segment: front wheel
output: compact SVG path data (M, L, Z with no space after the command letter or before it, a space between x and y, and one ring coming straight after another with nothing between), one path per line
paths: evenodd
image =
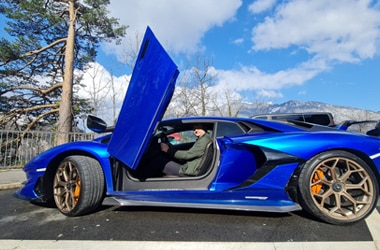
M101 203L104 191L104 178L102 169L98 161L90 157L84 156L69 156L62 161L58 167L54 176L53 187L54 201L59 211L65 215L70 216L78 216L95 210Z
M336 150L323 153L313 158L307 162L301 171L298 182L300 198L300 204L304 209L317 218L328 223L340 225L349 224L353 223L365 218L372 212L376 205L379 192L378 189L378 183L372 170L367 163L355 155L345 151Z

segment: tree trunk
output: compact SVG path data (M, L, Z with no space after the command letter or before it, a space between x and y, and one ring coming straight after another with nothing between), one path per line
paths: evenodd
M73 115L72 114L72 105L73 87L74 55L75 33L75 27L76 15L74 5L74 1L68 1L69 6L70 24L68 30L68 34L66 43L65 56L65 61L64 76L62 90L62 97L59 109L58 133L57 140L57 145L65 143L69 141L69 132L71 132Z

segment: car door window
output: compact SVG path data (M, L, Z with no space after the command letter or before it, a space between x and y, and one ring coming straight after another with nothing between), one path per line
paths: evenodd
M325 126L331 125L331 120L329 116L325 114L314 114L312 115L305 115L305 121L311 123L323 125L327 125Z

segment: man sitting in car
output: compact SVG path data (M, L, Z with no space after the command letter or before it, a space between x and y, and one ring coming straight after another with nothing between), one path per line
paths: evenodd
M193 132L197 139L191 148L187 150L176 150L172 147L165 143L161 143L161 150L169 155L173 159L178 160L179 162L186 161L182 164L175 161L170 161L164 166L163 173L168 176L196 176L199 171L199 166L201 162L202 157L204 154L207 146L212 140L210 136L202 125L197 125L193 127Z

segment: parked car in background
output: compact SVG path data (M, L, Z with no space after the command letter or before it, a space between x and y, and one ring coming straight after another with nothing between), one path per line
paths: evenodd
M316 218L327 223L345 225L363 220L375 209L379 194L380 158L380 138L300 121L274 121L258 119L222 117L192 117L161 120L173 94L178 71L176 66L148 28L145 35L115 128L108 128L106 123L100 119L90 117L89 128L98 132L111 131L109 134L91 141L74 142L61 145L44 152L27 163L24 167L27 178L26 185L16 192L18 197L35 202L52 203L66 216L77 216L96 211L100 205L181 207L210 209L259 211L285 213L303 209ZM174 150L186 150L192 147L196 139L192 134L193 129L200 125L210 134L211 142L207 146L195 174L180 176L165 176L162 172L162 161L155 158L162 155L160 143L170 143Z
M368 135L380 137L380 121L378 120L347 120L342 122L341 122L335 126L337 129L360 133Z
M329 112L306 112L302 113L289 113L267 114L262 114L251 117L255 119L276 120L293 120L305 122L322 125L327 126L335 126L335 121L334 123L333 115Z

